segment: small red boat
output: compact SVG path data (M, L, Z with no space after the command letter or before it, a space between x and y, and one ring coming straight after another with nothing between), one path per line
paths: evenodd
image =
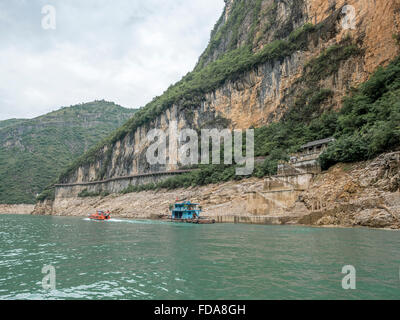
M109 211L105 213L104 211L98 211L98 212L89 216L89 219L93 220L102 221L106 221L111 219Z

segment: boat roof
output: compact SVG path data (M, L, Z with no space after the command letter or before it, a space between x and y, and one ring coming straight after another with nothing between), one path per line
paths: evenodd
M175 204L188 205L200 205L200 204L189 202L191 201L186 201L182 202L178 202Z

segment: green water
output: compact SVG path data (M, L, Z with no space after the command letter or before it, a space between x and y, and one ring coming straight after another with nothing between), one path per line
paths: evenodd
M79 218L72 218L2 215L0 221L0 299L260 299L400 299L400 232L362 229L324 229L300 227L262 226L225 224L217 225L197 225L115 220L107 222L94 222ZM342 290L343 265L353 265L357 270L357 290ZM42 268L46 265L53 265L56 271L56 291L47 291L42 288Z

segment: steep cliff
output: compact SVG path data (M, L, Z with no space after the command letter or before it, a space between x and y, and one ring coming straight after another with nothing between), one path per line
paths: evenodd
M178 128L242 128L257 127L279 120L289 110L313 97L319 97L320 92L329 92L320 102L322 110L341 109L342 97L351 89L366 80L378 66L385 65L400 53L398 43L400 31L400 0L383 1L363 0L333 0L329 1L317 0L227 0L225 8L211 35L210 42L194 70L142 109L110 138L78 160L60 177L60 183L70 183L94 181L149 172L175 170L180 166L173 164L151 166L146 162L145 153L149 145L145 138L147 133L153 128L168 129L171 121L178 121ZM354 20L352 10L343 13L346 4L354 7Z

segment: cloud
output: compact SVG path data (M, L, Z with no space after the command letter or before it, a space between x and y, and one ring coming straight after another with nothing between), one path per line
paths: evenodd
M224 0L119 0L115 1L101 0L71 0L67 1L55 0L0 0L0 119L35 117L60 107L100 99L112 101L126 107L136 108L144 105L162 92L193 68L198 58L208 43L210 31L221 14L224 6ZM41 26L41 8L48 3L56 7L57 19L57 30L43 30Z

